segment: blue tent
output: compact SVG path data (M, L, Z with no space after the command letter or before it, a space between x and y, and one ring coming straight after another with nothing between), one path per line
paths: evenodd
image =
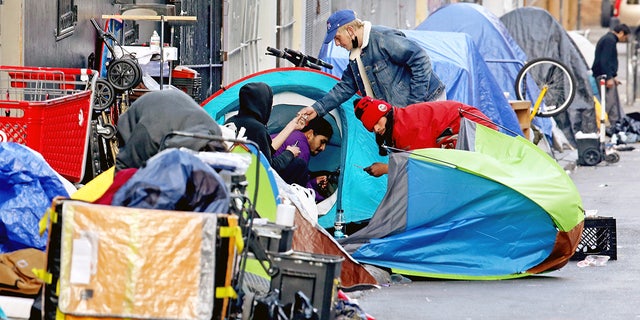
M361 169L375 162L386 162L387 158L378 155L378 149L373 134L367 131L355 117L353 107L354 97L324 117L334 126L334 134L326 150L317 157L311 157L310 170L317 171L339 172L338 189L322 206L329 206L327 213L319 218L319 222L324 228L333 226L337 208L343 209L346 223L369 220L384 195L387 181L386 177L373 178ZM274 105L268 130L276 132L283 123L288 122L299 109L310 104L324 95L337 83L338 79L326 73L304 68L278 68L250 75L235 82L219 91L203 102L203 108L221 125L239 106L238 97L239 89L245 84L251 82L265 82L272 87L274 94ZM273 197L277 196L276 191L265 190Z
M434 148L392 154L390 162L387 193L367 227L339 241L358 262L390 268L399 273L442 278L469 279L500 279L518 277L561 268L575 252L582 232L584 215L580 196L571 179L553 159L533 144L521 137L511 137L464 119L457 147L465 150L438 149Z
M521 128L513 111L504 95L504 92L494 78L470 37L462 33L403 30L407 37L413 40L426 50L430 58L435 72L446 85L447 99L459 101L476 107L486 114L496 123L518 134L522 134ZM333 70L325 70L337 76L341 76L348 63L348 52L342 48L336 47L332 42L323 46L320 51L319 58L334 65Z
M465 3L457 3L444 6L435 11L424 21L415 28L419 30L458 32L467 34L472 38L478 50L503 92L509 92L510 99L516 99L514 86L516 77L520 69L527 60L527 55L509 33L507 29L498 18L485 8L477 4ZM546 136L551 137L552 123L550 119L536 117L533 122ZM540 90L535 86L527 90L530 94L528 100L535 101Z

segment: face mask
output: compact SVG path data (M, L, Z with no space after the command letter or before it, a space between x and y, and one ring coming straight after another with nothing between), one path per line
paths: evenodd
M358 46L359 45L357 36L354 36L354 39L351 40L352 44L352 48L357 48Z

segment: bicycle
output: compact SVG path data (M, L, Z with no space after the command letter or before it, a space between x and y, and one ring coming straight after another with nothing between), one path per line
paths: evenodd
M333 65L326 62L320 59L303 53L299 51L287 48L283 50L271 47L267 47L267 51L266 55L270 55L274 56L278 58L282 58L287 60L293 64L298 67L305 67L321 71L322 67L329 69L333 69Z
M554 59L548 58L537 58L526 63L520 70L516 77L515 86L516 97L520 100L527 100L527 81L534 81L540 90L531 112L530 120L536 116L543 117L551 117L559 114L565 111L569 106L573 100L576 94L576 80L574 76L564 64Z

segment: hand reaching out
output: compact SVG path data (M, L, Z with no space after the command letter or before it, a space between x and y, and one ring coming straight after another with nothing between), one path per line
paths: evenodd
M300 148L298 146L294 145L290 145L286 147L286 151L287 150L293 153L294 157L298 157L300 153Z
M317 116L317 112L310 106L307 106L299 111L298 114L299 115L303 116L303 117L307 122L313 119Z
M324 176L320 176L316 177L316 182L318 186L320 189L324 189L327 188L328 184L328 177L323 175Z
M304 128L306 126L307 122L304 115L297 115L293 120L292 118L292 122L295 121L294 131L295 130L300 130Z
M388 165L384 163L376 162L369 166L362 169L370 175L375 177L379 177L383 175L388 173Z

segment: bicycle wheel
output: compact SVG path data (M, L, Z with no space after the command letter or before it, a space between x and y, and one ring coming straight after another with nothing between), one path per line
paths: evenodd
M520 100L530 100L535 102L537 99L530 90L533 84L537 85L537 89L541 89L546 85L547 91L543 99L543 104L538 110L536 116L549 117L559 114L566 110L574 99L576 92L576 81L574 76L565 65L558 61L550 58L538 58L526 63L519 72L516 78L515 89L516 97Z

